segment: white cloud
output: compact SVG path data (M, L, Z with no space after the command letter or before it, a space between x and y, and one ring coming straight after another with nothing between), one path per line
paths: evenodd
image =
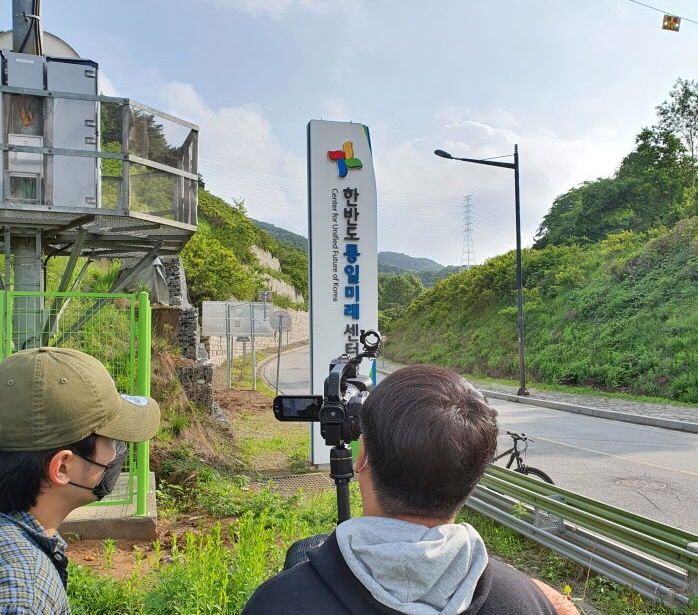
M433 155L434 148L444 149L456 156L480 159L511 154L515 143L520 144L522 223L523 246L531 245L533 235L555 197L582 181L610 174L633 145L620 143L612 129L598 128L583 138L566 139L546 128L523 123L503 108L491 114L505 126L490 121L490 116L476 116L468 109L449 108L437 111L428 130L403 143L392 141L389 124L382 123L371 128L379 198L379 248L432 258L444 264L459 264L463 240L463 197L473 195L475 253L478 262L511 249L515 246L513 173L507 170L441 159ZM213 110L189 84L153 82L152 87L166 103L164 110L200 125L200 169L211 192L227 200L243 198L249 215L307 236L305 145L299 143L296 152L289 151L275 134L273 125L258 106L250 104ZM350 120L352 111L342 97L323 100L323 113L330 119Z
M534 233L556 197L583 181L610 175L632 146L618 141L616 131L601 128L582 138L566 139L546 128L520 122L506 110L498 110L492 115L498 120L507 119L503 126L473 115L471 110L452 108L437 111L430 131L409 143L393 144L383 130L380 140L374 139L380 202L381 248L405 252L415 256L427 256L445 264L458 264L463 244L463 200L466 195L473 195L474 235L477 262L512 249L515 245L513 171L443 159L432 155L435 148L443 149L455 156L477 159L491 158L513 153L515 143L520 145L522 239L524 246L531 244ZM500 160L513 162L513 156Z
M294 232L307 235L305 162L304 158L287 152L273 133L272 126L259 109L253 105L216 109L211 109L189 84L167 83L160 88L164 100L170 101L168 112L200 125L200 170L210 191L226 200L243 199L249 215L253 218L271 222Z
M322 118L326 120L337 121L350 121L352 118L352 113L348 101L342 98L328 98L323 100L321 104L322 114Z
M116 97L119 96L119 93L113 84L109 79L104 73L105 72L100 72L99 77L99 81L100 93L105 96L112 96Z

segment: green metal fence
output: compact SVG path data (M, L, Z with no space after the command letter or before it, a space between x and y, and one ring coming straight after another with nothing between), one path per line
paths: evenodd
M57 346L77 349L98 358L108 369L120 393L149 396L150 391L151 308L147 293L132 294L90 293L45 293L10 291L0 291L0 360L18 350L42 346ZM147 515L146 497L149 487L149 442L131 444L124 470L128 476L128 488L125 495L105 499L92 505L132 504L136 500L136 515Z

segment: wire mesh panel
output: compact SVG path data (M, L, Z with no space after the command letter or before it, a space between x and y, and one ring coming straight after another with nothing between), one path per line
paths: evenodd
M0 328L2 339L0 350L3 359L16 351L44 346L72 348L93 356L103 363L112 377L119 392L135 395L149 395L148 384L150 341L150 311L146 293L144 298L133 294L59 293L43 293L3 291L0 296L2 306ZM131 444L124 469L128 474L128 489L119 491L95 505L131 504L135 495L144 502L148 484L148 447Z

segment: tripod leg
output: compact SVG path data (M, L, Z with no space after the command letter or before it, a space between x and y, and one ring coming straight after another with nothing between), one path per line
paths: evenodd
M337 496L338 524L351 518L349 488L349 484L347 483L336 484Z
M351 450L343 445L332 447L330 454L330 477L335 480L337 494L338 524L351 518L349 490L349 483L354 474L352 466L352 454Z

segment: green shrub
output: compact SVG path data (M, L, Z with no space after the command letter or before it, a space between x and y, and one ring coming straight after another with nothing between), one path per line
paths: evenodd
M621 232L595 244L548 247L523 251L524 311L527 368L533 379L550 384L574 384L639 395L661 396L685 402L698 403L698 367L695 350L698 345L698 240L698 218L683 220L670 229L654 229L645 233ZM441 281L412 302L401 319L388 321L391 331L388 353L397 360L439 363L479 376L515 379L518 373L514 252L510 252Z
M256 285L242 266L233 251L225 248L217 241L207 237L202 232L197 232L186 245L182 253L182 257L185 268L190 296L193 303L198 304L202 301L224 301L234 297L240 300L251 300L255 298Z

